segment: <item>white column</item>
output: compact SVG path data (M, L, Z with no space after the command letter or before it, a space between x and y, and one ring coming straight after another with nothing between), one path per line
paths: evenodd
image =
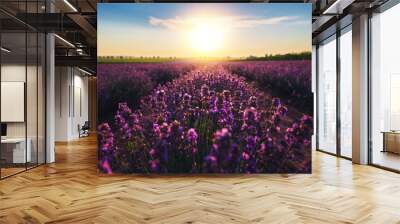
M55 128L55 43L54 34L50 33L46 35L46 163L51 163L55 162L55 146L54 142ZM52 1L46 1L46 12L54 12L54 6Z
M46 153L46 163L51 163L55 161L55 147L54 143L55 123L55 43L53 34L47 34L46 39L47 50L46 55L46 60L47 64L46 71L46 87L47 85L46 94L46 101L47 105L46 110L46 146L47 144Z
M353 75L352 82L352 93L353 97L352 104L352 159L354 163L361 164L368 164L368 15L362 15L354 19L353 18L352 30L353 34L352 35L352 71Z

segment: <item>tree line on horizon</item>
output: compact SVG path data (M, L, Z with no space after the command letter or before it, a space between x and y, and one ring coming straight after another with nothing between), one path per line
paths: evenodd
M311 56L311 52L299 52L301 53L296 53L278 54L266 54L266 55L262 57L252 56L247 57L246 60L311 60L312 54Z
M226 57L227 60L231 60L233 61L238 60L253 61L276 60L311 60L311 52L302 52L298 53L275 54L266 54L263 56L251 56L239 58L230 57ZM97 61L101 63L104 62L138 62L142 61L147 62L145 61L152 62L159 62L179 60L179 58L175 57L145 56L141 56L137 57L133 56L99 56ZM203 57L206 59L208 57Z

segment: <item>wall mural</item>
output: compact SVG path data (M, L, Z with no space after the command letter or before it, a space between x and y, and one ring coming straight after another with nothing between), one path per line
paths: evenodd
M150 3L146 4L98 4L98 159L98 167L101 173L305 173L311 173L311 138L313 130L313 96L311 89L311 4L268 4L260 3L226 4L191 4L187 3L165 4Z

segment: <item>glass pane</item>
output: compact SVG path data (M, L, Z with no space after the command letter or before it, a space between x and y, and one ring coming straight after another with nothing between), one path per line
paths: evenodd
M26 36L25 32L3 32L1 35L1 42L2 48L7 50L1 50L2 57L1 66L1 114L2 130L1 151L1 169L2 177L8 176L24 170L26 165L26 161L30 161L30 151L25 149L27 145L26 138L25 101L26 81Z
M39 60L38 65L38 118L38 164L42 164L45 163L45 56L46 58L45 49L45 35L40 33L38 36L39 40L38 44L38 56Z
M340 39L340 110L341 132L341 155L347 157L352 158L352 36L351 27L348 28L351 30L345 30Z
M372 163L393 169L400 170L400 108L398 96L400 95L400 64L398 58L398 52L400 52L400 43L399 45L400 33L393 27L397 27L400 20L400 5L396 5L390 9L380 14L374 15L372 19L372 60L371 95L372 147Z
M30 147L30 159L27 164L28 168L33 167L37 165L38 155L37 151L38 149L37 133L38 131L38 106L37 108L38 100L38 86L37 88L38 80L38 69L37 65L38 61L38 52L37 48L38 42L38 37L36 32L30 32L26 34L28 39L27 44L28 44L27 67L27 83L26 81L27 89L26 99L27 107L27 134L28 150Z
M318 89L319 87L318 96L318 145L319 149L332 153L336 153L336 42L335 35L326 42L320 45L318 49Z
M37 137L38 127L38 110L37 106L38 102L38 65L38 36L36 31L28 29L27 32L27 76L26 85L27 91L26 96L26 100L27 108L26 106L27 116L27 142L28 146L27 149L31 151L30 156L30 160L28 160L27 167L29 168L37 166L38 154L38 141ZM26 12L31 14L39 12L39 6L36 0L31 2L27 2ZM33 24L37 22L37 17L28 17L27 19Z

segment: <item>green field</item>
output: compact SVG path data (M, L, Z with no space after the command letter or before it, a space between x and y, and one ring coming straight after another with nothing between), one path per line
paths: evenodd
M155 63L166 62L170 62L178 60L179 59L173 58L161 58L157 57L153 58L147 58L129 57L98 57L98 63Z

